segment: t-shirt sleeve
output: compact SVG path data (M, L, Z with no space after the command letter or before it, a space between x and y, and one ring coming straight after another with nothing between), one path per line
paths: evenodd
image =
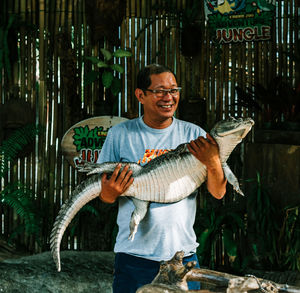
M118 137L114 134L115 132L113 128L111 128L108 132L107 136L101 150L97 163L110 162L118 162L119 160L118 155L118 151L117 153L118 147L117 149L118 142L116 141L116 137Z

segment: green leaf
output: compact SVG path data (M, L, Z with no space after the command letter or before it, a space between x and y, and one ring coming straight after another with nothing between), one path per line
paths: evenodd
M84 85L87 86L91 84L96 80L97 80L100 74L98 71L91 71L87 73L84 78Z
M103 48L100 49L100 50L103 55L105 60L108 61L112 58L112 56L111 52Z
M131 57L132 55L133 54L129 51L121 49L116 50L113 54L113 56L118 58L127 57Z
M114 78L111 85L111 91L114 96L116 96L121 90L121 80L118 78L114 77Z
M230 257L236 257L237 255L237 246L234 240L233 239L232 231L225 229L223 233L224 240L224 244L225 250Z
M118 64L114 64L110 66L111 69L118 72L122 74L123 72L124 74L125 69L123 68L124 67Z
M93 56L86 56L85 59L90 61L94 64L97 64L100 60L101 62L101 60Z
M107 68L108 66L105 62L100 60L97 64L97 67L102 68Z
M108 71L104 71L102 75L102 81L103 85L105 88L109 88L111 85L114 77L113 76L112 72Z
M202 232L198 239L199 245L199 252L200 254L204 252L205 251L208 244L210 233L211 235L211 230L207 229L206 230Z

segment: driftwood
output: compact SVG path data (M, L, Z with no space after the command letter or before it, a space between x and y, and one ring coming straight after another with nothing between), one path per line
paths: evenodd
M196 262L189 262L185 265L181 264L184 254L182 251L176 253L172 259L161 264L159 272L151 284L146 285L137 290L137 293L170 293L193 292L215 292L238 293L255 292L272 293L270 292L278 293L282 292L293 293L300 293L300 287L290 286L286 284L278 284L268 280L258 278L252 275L248 275L244 277L241 277L225 273L204 269L194 268ZM199 281L202 283L210 284L216 287L216 291L199 290L192 290L188 291L187 281Z
M193 269L197 262L193 261L189 262L185 265L182 264L182 260L184 256L184 252L181 251L176 253L172 259L168 261L164 261L161 263L159 272L150 285L148 284L138 289L136 293L179 293L188 291L187 278L188 273ZM189 291L190 292L199 292L199 290L195 291ZM210 291L202 291L203 293Z

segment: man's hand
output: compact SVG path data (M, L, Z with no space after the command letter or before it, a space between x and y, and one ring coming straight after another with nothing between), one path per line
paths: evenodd
M107 174L103 174L101 181L102 185L102 189L100 194L99 196L102 201L108 203L114 203L118 196L125 192L130 185L131 185L133 181L132 172L133 171L129 170L129 165L126 165L120 173L120 170L123 164L119 163L112 174L110 178L108 178Z
M206 169L213 169L217 167L218 168L220 164L219 151L218 145L211 135L207 133L207 138L201 137L201 136L197 138L198 139L192 141L187 145L190 152L208 168Z
M226 186L227 180L225 179L219 155L219 150L218 146L216 142L211 135L207 133L206 138L202 137L198 137L196 140L191 141L187 146L190 152L207 167L207 188L212 195L216 198L220 199L225 195L226 191Z

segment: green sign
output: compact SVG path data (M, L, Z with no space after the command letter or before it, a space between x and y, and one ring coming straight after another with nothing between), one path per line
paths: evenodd
M104 143L105 139L107 135L108 129L103 130L105 129L101 126L100 127L96 127L90 130L88 125L87 125L83 127L82 126L73 128L75 134L73 136L74 141L73 142L76 147L76 151L80 151L83 149L90 149L92 150L101 149Z
M235 42L233 43L248 41L263 41L271 39L271 30L275 12L275 0L258 0L254 1L244 0L217 0L215 1L205 0L205 10L209 28L213 35L215 40L219 43L226 43Z

